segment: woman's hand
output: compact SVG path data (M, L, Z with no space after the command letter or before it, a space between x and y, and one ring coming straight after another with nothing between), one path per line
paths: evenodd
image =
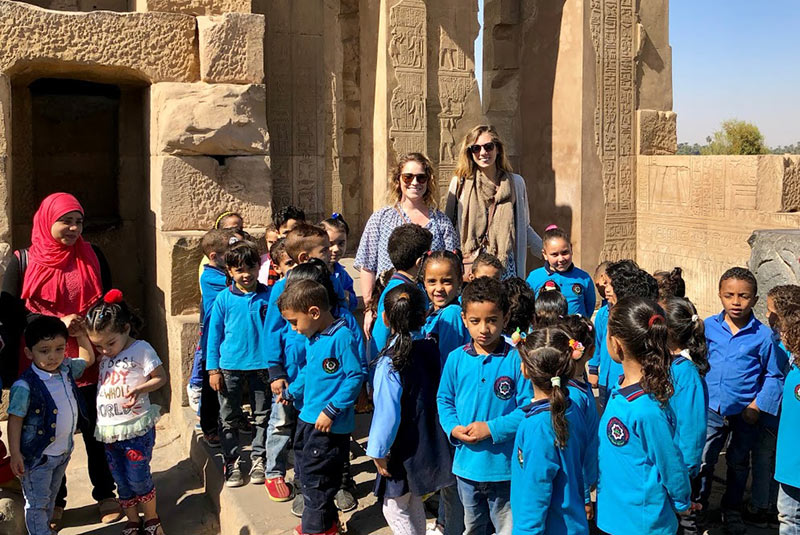
M67 328L70 337L77 337L85 333L85 321L83 317L77 314L69 314L71 315L64 316L60 318Z
M364 320L363 327L365 335L366 340L371 340L371 332L375 319L375 315L373 311L369 308L365 308L364 315Z

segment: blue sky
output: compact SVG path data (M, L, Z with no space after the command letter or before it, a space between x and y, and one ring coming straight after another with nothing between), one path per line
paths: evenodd
M800 0L671 0L670 5L670 41L673 51L673 82L674 110L678 115L678 142L701 143L726 119L735 118L755 123L764 135L769 146L784 145L800 141L800 14Z

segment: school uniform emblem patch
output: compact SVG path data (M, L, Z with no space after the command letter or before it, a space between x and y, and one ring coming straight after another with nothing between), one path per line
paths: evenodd
M262 321L264 321L266 317L267 313L268 305L266 304L262 304L260 308L260 317Z
M497 397L502 400L508 400L515 394L515 384L513 379L508 376L501 376L494 382L494 392Z
M575 295L581 295L583 291L583 287L578 283L574 283L572 287L572 290Z
M523 467L523 453L521 448L518 448L517 453L517 459L521 468Z
M324 372L330 374L334 373L338 370L340 366L339 362L336 358L330 357L325 359L324 359L322 363L322 367Z
M622 421L615 417L612 417L607 424L607 435L611 443L617 446L623 446L628 443L630 436L629 431Z
M794 392L795 397L799 402L800 400L800 384L799 384L795 387Z

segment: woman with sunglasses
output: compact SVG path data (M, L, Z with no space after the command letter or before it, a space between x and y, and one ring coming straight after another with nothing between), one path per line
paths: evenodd
M390 177L388 192L388 205L373 213L367 222L359 244L354 265L360 272L360 283L366 311L370 311L369 304L377 275L393 267L388 251L389 236L396 227L409 223L415 223L429 230L433 235L432 250L452 250L459 247L458 237L451 221L437 207L437 194L435 177L431 161L422 153L409 153L400 158ZM371 312L365 312L364 327L368 337L374 320Z
M514 174L496 130L492 125L478 125L467 133L462 143L454 176L450 184L445 212L455 226L461 238L461 246L467 270L475 257L484 251L497 257L504 265L503 279L513 276L526 278L526 251L529 247L537 255L542 248L542 238L531 228L527 192L524 179L519 174Z

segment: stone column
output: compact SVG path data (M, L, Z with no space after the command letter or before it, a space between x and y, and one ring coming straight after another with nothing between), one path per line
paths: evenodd
M0 74L0 195L3 199L2 210L0 214L0 264L2 268L0 275L4 272L6 264L11 252L11 219L12 211L9 179L11 167L11 152L10 148L11 136L11 86L8 77Z

